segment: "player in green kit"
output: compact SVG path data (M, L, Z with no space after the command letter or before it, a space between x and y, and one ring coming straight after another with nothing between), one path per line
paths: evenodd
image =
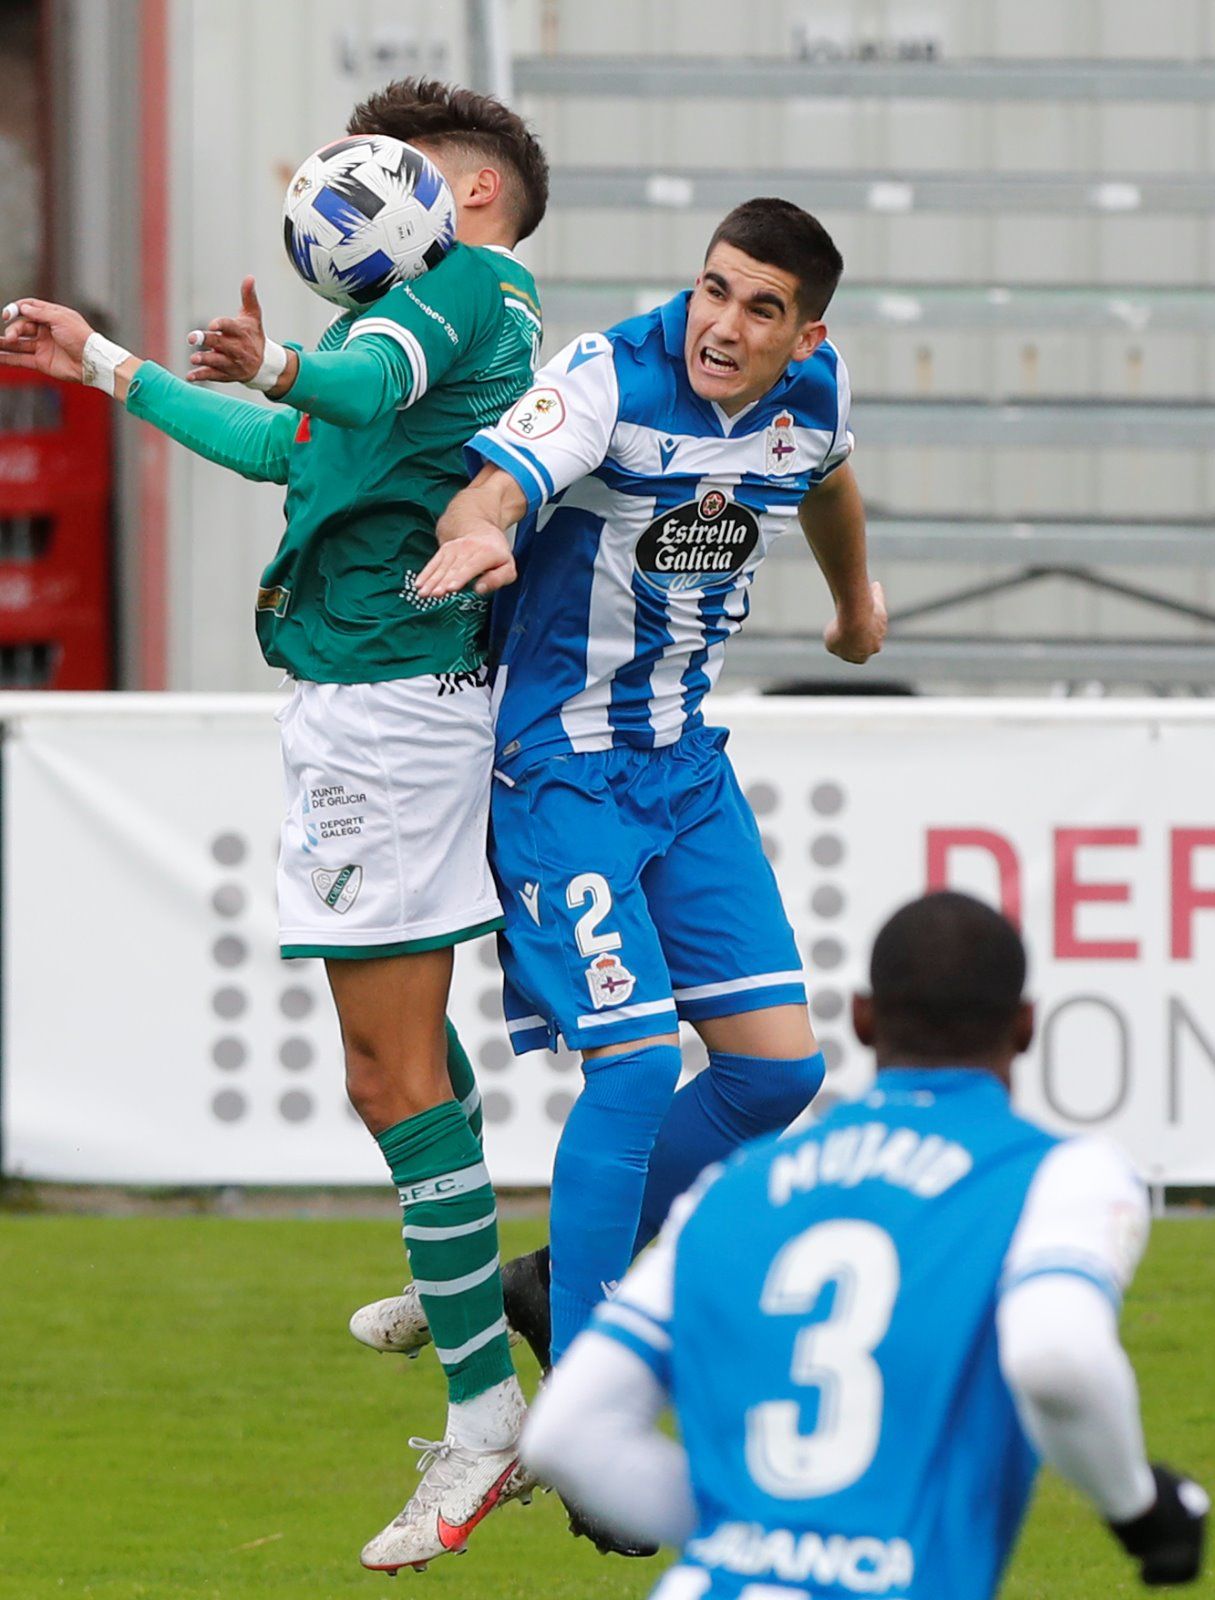
M189 382L110 343L70 309L24 298L7 309L0 361L100 387L186 447L251 479L286 484L286 530L257 595L256 626L265 657L295 681L280 720L288 804L278 870L282 954L323 957L340 1018L349 1097L382 1150L401 1197L407 1251L450 1388L444 1439L417 1442L425 1474L404 1511L362 1550L363 1565L391 1572L463 1548L473 1528L494 1507L529 1487L516 1453L524 1409L508 1349L493 1194L481 1153L479 1101L470 1066L444 1016L455 944L500 926L500 909L484 855L493 740L484 661L485 601L471 594L438 603L420 597L414 579L436 550L434 521L465 482L461 447L481 427L493 422L528 388L541 336L535 281L510 250L542 220L548 194L544 153L520 119L494 100L430 81L403 80L357 107L347 132L405 141L433 161L455 197L457 241L432 270L335 319L311 353L266 339L252 278L242 284L242 311L196 334ZM281 405L240 403L197 385L206 380L245 382Z

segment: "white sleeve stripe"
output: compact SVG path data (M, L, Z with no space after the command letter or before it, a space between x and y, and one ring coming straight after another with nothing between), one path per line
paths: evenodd
M598 1320L610 1324L614 1323L632 1332L656 1350L671 1349L671 1336L643 1311L617 1301L609 1301L599 1309Z
M542 330L542 323L540 318L521 300L507 296L503 298L505 304L523 313L526 317L538 330Z
M535 486L538 498L541 504L548 498L548 490L536 468L498 432L493 432L486 435L498 449L508 455L512 462L516 463L522 471L526 472ZM477 448L475 439L471 442L473 449Z
M411 392L403 405L412 405L428 391L428 368L425 354L417 338L401 325L385 318L364 318L357 321L344 343L348 344L356 337L368 334L378 335L390 338L404 350L410 365L413 382Z

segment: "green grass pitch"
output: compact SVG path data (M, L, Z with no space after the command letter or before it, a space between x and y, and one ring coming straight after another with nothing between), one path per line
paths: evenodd
M649 1592L661 1564L602 1557L568 1535L555 1496L503 1509L478 1532L467 1555L391 1580L361 1571L356 1551L401 1506L414 1480L408 1435L438 1436L443 1416L441 1383L431 1354L411 1364L359 1348L344 1331L348 1313L360 1301L394 1291L402 1270L400 1244L391 1222L135 1219L0 1215L0 1596L5 1600L322 1600L356 1594L389 1599L413 1585L450 1600L632 1600ZM1151 1451L1212 1483L1215 1478L1215 1394L1211 1334L1215 1321L1215 1221L1159 1223L1123 1323L1140 1375ZM1008 1600L1110 1600L1142 1592L1104 1530L1068 1490L1046 1478L1003 1593ZM513 1254L539 1242L538 1224L506 1225L503 1248Z

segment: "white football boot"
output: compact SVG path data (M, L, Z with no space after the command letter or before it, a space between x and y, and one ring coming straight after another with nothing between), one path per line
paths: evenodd
M502 1270L504 1300L509 1340L512 1347L525 1338L544 1371L550 1364L549 1347L550 1339L548 1247L504 1263ZM410 1283L396 1296L370 1303L356 1310L349 1320L349 1331L357 1340L382 1353L402 1353L412 1360L433 1340L416 1284Z
M373 1349L387 1353L403 1353L414 1360L421 1350L433 1341L428 1321L415 1284L406 1285L401 1295L380 1300L361 1307L350 1317L349 1330L356 1339Z
M429 1441L415 1437L409 1440L410 1447L422 1451L417 1468L424 1474L414 1493L398 1516L362 1548L360 1560L364 1568L393 1574L402 1567L424 1570L430 1561L447 1554L463 1553L473 1531L494 1508L514 1498L529 1504L535 1480L520 1463L516 1445L502 1450L472 1450L451 1440Z

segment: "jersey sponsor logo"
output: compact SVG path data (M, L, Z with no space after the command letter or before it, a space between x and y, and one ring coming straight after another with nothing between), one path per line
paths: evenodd
M784 1205L795 1196L827 1184L850 1188L869 1180L882 1180L926 1200L938 1197L972 1170L973 1155L959 1144L935 1134L923 1135L907 1127L895 1128L876 1122L833 1130L823 1139L809 1138L790 1154L776 1157L769 1172L769 1200L775 1206Z
M793 418L791 413L782 410L768 427L766 437L766 473L772 477L791 473L796 453L796 445L793 432Z
M661 466L660 470L665 473L679 448L679 441L670 437L659 440L659 450Z
M268 611L281 618L287 614L291 593L290 589L279 585L268 587L262 587L258 589L256 608L258 612Z
M312 872L311 877L314 889L324 904L339 914L347 913L357 898L363 879L363 870L360 865L348 864L336 871L318 868Z
M539 897L540 887L538 883L528 881L519 889L519 895L528 913L536 925L540 925Z
M727 588L752 554L759 540L759 522L754 512L713 488L696 501L689 501L661 514L643 532L636 545L635 560L639 573L650 586L664 592Z
M517 403L507 417L506 425L508 430L528 440L535 440L552 434L564 423L566 416L564 402L558 390L551 388L533 389Z
M585 974L594 1008L599 1010L623 1004L633 993L637 979L614 954L603 954L595 959L587 969Z
M477 669L446 672L442 672L435 675L437 686L436 697L440 698L461 692L469 688L484 688L489 682L488 668L482 667Z
M784 1582L812 1582L817 1586L838 1586L859 1594L876 1595L905 1590L913 1583L915 1563L911 1547L904 1539L884 1539L874 1536L821 1535L813 1532L797 1533L787 1529L767 1529L756 1523L723 1523L710 1536L690 1541L685 1554L705 1565L745 1576L772 1575Z

